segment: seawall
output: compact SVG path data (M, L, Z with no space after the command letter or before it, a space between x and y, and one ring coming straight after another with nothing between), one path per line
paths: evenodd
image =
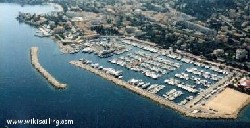
M32 47L30 50L31 63L38 72L52 85L56 88L58 89L62 89L66 88L66 84L63 84L58 81L48 72L40 65L38 55L38 47Z

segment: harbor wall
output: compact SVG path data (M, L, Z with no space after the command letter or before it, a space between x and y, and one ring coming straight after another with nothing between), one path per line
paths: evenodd
M237 114L228 115L224 114L216 113L201 113L203 112L198 113L194 113L192 112L196 109L190 108L188 108L184 106L179 105L173 102L167 100L157 95L150 93L149 92L138 87L133 86L126 82L113 76L108 74L103 71L96 69L86 64L84 64L80 61L70 61L69 63L78 67L82 68L98 75L105 79L109 80L116 84L128 89L138 94L148 98L160 104L170 108L186 116L197 118L217 119L222 119L220 118L229 119L229 118L233 119L237 118Z
M63 84L58 81L48 72L40 65L38 55L38 47L33 47L30 49L30 53L31 63L38 72L45 78L46 78L47 81L56 88L58 89L62 89L66 88L66 84Z

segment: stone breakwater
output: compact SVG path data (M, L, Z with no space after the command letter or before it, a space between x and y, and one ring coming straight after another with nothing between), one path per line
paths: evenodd
M197 118L208 118L213 119L226 118L224 119L231 118L237 118L237 114L230 115L215 113L204 113L206 112L193 113L195 109L191 108L188 108L184 106L179 105L175 103L165 99L164 98L154 94L150 93L147 91L142 89L135 86L133 86L126 82L113 76L108 74L101 70L99 70L90 66L86 64L84 64L80 61L70 61L69 63L76 66L84 69L96 74L97 75L101 76L101 77L111 81L116 84L128 89L138 94L148 98L160 104L170 108L186 116Z
M56 88L58 89L62 89L66 88L66 84L63 84L58 81L48 72L40 65L38 57L38 47L32 47L30 50L31 63L34 67L43 77L47 79L47 81L51 84Z

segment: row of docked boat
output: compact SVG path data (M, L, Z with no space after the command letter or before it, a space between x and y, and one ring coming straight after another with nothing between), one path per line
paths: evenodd
M204 79L199 78L194 76L190 76L189 74L182 72L184 73L176 74L175 73L175 77L182 79L188 81L186 80L191 80L195 82L196 84L201 85L208 87L210 86L211 82L208 81Z
M86 40L83 44L82 42L81 47L83 48L79 49L84 53L94 53L100 57L103 58L105 58L113 56L115 54L122 54L122 53L130 51L131 49L127 47L123 44L118 42L112 41L114 40L109 40L106 38L98 38L100 39L96 39ZM71 53L73 54L76 53L74 49ZM78 44L76 45L80 45L81 44Z
M212 82L206 81L208 80L203 79L193 76L192 77L191 75L190 80L193 80L196 84L201 85L208 87L210 87L211 83Z
M178 105L185 105L186 104L193 99L194 99L194 96L189 96L187 97L183 100L178 103Z
M144 82L140 79L136 79L132 78L133 79L128 80L128 83L137 87L139 87L146 90L147 91L154 94L158 93L158 92L164 88L165 88L165 85L153 84L152 84L149 82Z
M77 48L74 49L69 52L71 54L75 54L81 51Z
M140 44L133 42L129 41L131 40L124 40L126 39L122 40L122 42L128 45L133 45L131 46L137 47L146 51L148 51L152 53L158 53L158 50L155 48Z
M36 33L35 36L42 37L48 37L52 35L52 33L51 35L52 31L50 29L43 25L43 26L40 27L38 31L36 31L37 35Z
M171 53L173 54L168 54L167 56L173 59L175 59L181 61L185 63L193 64L193 65L202 67L207 68L209 68L209 66L199 62L191 60L189 57L187 57L177 54Z
M133 54L138 55L140 56L138 57L147 58L148 58L150 64L158 66L168 65L172 67L178 68L182 65L179 63L174 62L162 57L160 57L160 54L144 53L146 52L141 51L137 51Z
M150 69L140 65L138 61L134 60L129 60L131 61L127 62L126 61L119 58L117 59L115 59L109 60L110 63L119 65L123 67L125 67L130 70L137 72L140 72L144 74L144 75L152 78L155 79L159 78L163 73L166 73L166 71L162 70L161 72L159 69L155 68ZM134 63L138 62L137 64Z
M153 85L150 85L147 89L148 92L155 94L157 93L164 88L165 88L165 85L151 84Z
M86 46L82 44L84 43L74 44L76 43L71 43L70 45L72 49L71 49L69 53L72 54L74 54L80 52L82 50L83 53L84 51L86 47Z
M230 72L226 71L214 66L211 66L211 68L209 68L215 72L217 72L221 74L228 75L229 73Z
M182 91L178 91L175 89L173 89L169 91L164 94L163 95L164 98L168 100L172 101L183 94L183 92Z
M164 80L164 82L170 85L174 85L187 91L191 93L195 93L199 91L195 88L196 87L188 84L186 84L184 83L179 81L179 80L172 78Z
M211 66L213 65L208 65L204 63L199 63L201 62L194 61L188 57L183 56L176 54L168 54L167 56L173 59L179 60L185 63L193 64L194 66L198 66L203 68L212 70L213 71L221 74L228 75L229 73L228 71L220 69L219 67Z
M94 50L90 47L86 47L82 49L82 53L89 53L89 54L94 52Z
M176 63L171 62L162 58L155 57L154 55L147 54L141 51L138 51L134 53L130 53L125 56L120 56L119 58L115 58L111 60L109 60L110 63L119 65L127 68L134 71L138 72L138 71L142 73L146 76L155 79L157 79L163 75L169 72L176 70L180 65Z
M177 74L179 73L175 74L175 77L186 80L189 80L189 74L183 73Z
M154 60L167 65L172 66L176 68L180 68L181 64L176 62L171 61L167 59L160 57L156 57L158 58L153 58Z
M223 78L222 76L215 74L213 74L209 72L203 71L205 70L200 70L196 68L191 67L193 68L188 68L185 70L189 73L191 73L195 75L201 76L207 79L211 79L212 80L217 81Z
M140 80L132 78L133 79L128 80L128 83L135 86L140 87L143 89L145 89L150 86L150 82L146 82L148 83L141 81L143 80Z
M136 60L131 60L127 62L123 60L122 61L119 57L119 59L113 59L108 61L112 63L112 64L116 64L127 68L130 70L137 72L140 72L144 74L144 75L152 78L155 79L159 78L163 73L167 73L165 72L167 71L163 70L162 71L156 68L152 68L150 69L145 67L147 66L142 66L138 63L139 64L135 64L136 62Z
M112 75L113 76L121 79L123 77L122 74L122 70L116 70L112 68L105 68L97 63L92 63L94 62L84 59L79 59L79 61L80 61L84 64L90 65L90 66L99 70L101 70L108 74Z
M144 52L138 51L133 54L129 54L128 56L138 61L143 63L140 63L140 66L144 67L158 73L163 74L164 74L170 71L176 70L177 66L179 69L179 65L178 65L175 63L173 63L167 60L165 60L162 58L157 57L157 55L145 54Z

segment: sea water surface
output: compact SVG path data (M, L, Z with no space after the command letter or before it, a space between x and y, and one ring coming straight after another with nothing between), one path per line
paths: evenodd
M179 128L202 127L211 128L218 127L222 128L229 127L233 127L237 128L250 126L250 108L249 106L244 109L236 120L217 120L195 119L183 116L177 112L157 104L150 100L136 94L130 91L87 71L75 67L69 64L69 61L81 58L81 54L69 55L61 54L56 44L52 39L35 37L34 35L37 29L25 24L19 22L15 19L19 11L25 12L42 13L50 12L55 9L51 5L33 6L26 6L22 7L16 4L0 4L0 128L8 126L10 128L15 127L22 128L45 127L54 127L56 124L44 125L6 125L6 119L29 119L33 118L40 119L46 119L48 118L61 120L68 119L75 121L73 125L59 125L60 127L108 128L138 128L142 127L149 128L161 128L172 127ZM29 49L33 46L39 47L39 55L40 63L56 78L60 81L68 85L67 90L56 90L34 69L30 63Z

